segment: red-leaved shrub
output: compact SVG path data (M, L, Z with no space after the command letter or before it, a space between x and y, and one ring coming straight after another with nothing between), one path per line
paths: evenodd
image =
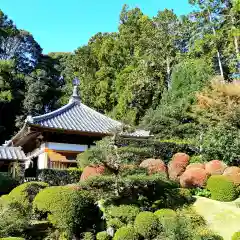
M170 179L175 181L179 181L179 178L185 170L188 164L189 164L190 156L184 153L176 153L172 158L168 165L168 171L169 177Z
M158 173L166 173L166 166L164 162L160 159L147 159L143 161L142 162L140 165L141 168L145 168L147 169L149 174Z
M186 170L190 169L195 168L205 169L205 164L201 163L193 163L189 164L186 168Z
M231 175L240 174L240 168L235 166L231 166L233 167L228 167L224 170L223 175L227 175L225 176Z
M100 165L101 166L89 166L85 167L83 171L81 176L80 181L83 181L89 178L90 177L94 176L101 175L105 172L105 167Z
M187 170L180 176L180 181L181 187L187 188L198 187L202 187L205 185L209 175L208 174L205 169L197 168L191 168Z
M207 172L211 175L219 175L223 174L224 170L227 168L227 165L223 162L219 160L213 160L205 164L205 168Z
M233 167L227 167L224 171L223 175L227 176L235 185L239 186L240 184L240 168L235 166L231 166Z

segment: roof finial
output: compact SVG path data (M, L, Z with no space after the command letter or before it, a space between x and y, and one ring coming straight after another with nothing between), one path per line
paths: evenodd
M79 79L75 77L72 82L73 84L73 92L71 97L69 101L69 103L76 102L80 102L80 96L78 90L78 86L80 85L80 81Z

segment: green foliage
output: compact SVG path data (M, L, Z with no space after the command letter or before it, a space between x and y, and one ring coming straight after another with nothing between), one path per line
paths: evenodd
M193 138L198 131L198 127L191 116L190 112L190 108L196 99L195 93L200 90L208 83L209 79L212 74L212 70L210 66L203 60L193 60L189 59L182 62L174 68L172 75L171 84L169 91L164 94L160 104L155 111L149 111L146 115L143 120L142 125L147 128L153 133L158 136L164 138Z
M204 163L204 160L202 155L194 155L196 156L192 156L190 159L190 163Z
M166 189L172 189L176 187L176 183L170 181L166 179L166 176L159 174L149 176L145 175L132 175L120 178L113 176L98 176L90 178L83 182L79 182L82 189L90 191L94 191L96 197L101 198L105 198L110 199L115 201L119 204L135 204L137 201L142 207L146 207L146 204L140 200L140 195L148 199L148 203L157 200L161 196L165 197ZM176 195L176 192L173 193Z
M204 136L203 148L204 150L204 155L206 159L221 159L226 163L230 164L239 159L240 144L239 139L239 129L223 124L225 125L219 125L215 127L209 129Z
M102 232L97 233L96 238L96 240L110 240L111 238L107 233L106 231L102 231Z
M59 186L76 183L79 182L82 172L82 170L77 168L70 168L65 170L53 169L44 169L38 170L38 177L41 181L46 182L50 185L53 186Z
M232 237L231 239L234 240L239 240L240 238L240 232L235 232Z
M4 194L8 194L13 188L17 186L18 182L9 175L5 173L1 173L0 171L0 196Z
M95 238L93 234L94 233L89 232L85 232L83 235L83 240L94 240Z
M161 226L158 220L157 216L150 212L142 212L137 215L137 216L134 223L134 227L138 233L139 234L143 237L148 239L156 237L159 231L161 231Z
M123 227L117 230L113 238L113 240L123 240L121 239L130 240L139 240L139 236L138 234L132 226L125 226L127 227Z
M133 222L140 211L138 207L131 205L122 205L118 206L113 206L108 208L107 211L107 215L111 218L119 219L122 223L129 224L133 223Z
M107 227L111 227L116 230L124 226L125 224L122 222L117 218L112 218L108 220L107 223Z
M195 188L191 189L191 191L192 195L205 197L210 198L211 196L211 192L207 189L198 188Z
M235 200L237 197L237 192L236 187L226 176L220 175L221 176L217 175L210 177L207 182L207 188L211 193L211 198L215 200L222 201L226 202Z
M160 222L166 220L164 219L170 220L168 219L172 220L172 218L175 218L177 216L175 211L171 209L159 209L161 210L157 210L157 211L153 213L159 218Z
M42 217L47 217L52 224L58 229L63 232L65 232L70 235L78 230L76 229L84 229L87 225L92 223L92 219L90 216L94 217L97 222L97 217L96 219L97 213L95 208L93 199L90 193L85 191L77 191L72 189L68 187L63 187L60 186L56 187L51 187L44 189L38 193L34 200L33 204L33 208L36 214L38 214Z
M49 186L47 185L49 184L42 182L27 182L18 186L11 191L7 197L8 202L16 202L21 204L25 207L27 208L31 206L31 202L32 203L34 198L38 193L41 190Z
M0 210L0 237L13 236L21 236L23 235L25 230L29 227L30 216L30 212L24 208L21 204L22 203L18 203L14 202L16 203L11 203L6 206L1 212Z

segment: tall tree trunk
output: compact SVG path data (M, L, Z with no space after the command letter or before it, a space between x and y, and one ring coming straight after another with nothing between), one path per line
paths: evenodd
M238 62L239 60L239 48L238 39L238 35L237 37L234 33L233 39L234 37L234 43L236 55L237 63L237 67L239 74L240 72L240 63ZM232 30L235 30L235 22L234 18L232 14L230 14L232 23Z
M222 64L220 52L217 46L217 56L218 62L220 73L220 74L224 80L224 78L223 69ZM216 36L216 31L214 25L213 27L213 23L211 13L209 9L208 10L209 20L212 26L213 35Z
M169 90L170 86L170 74L171 76L170 62L169 58L168 56L166 60L167 70L167 87Z

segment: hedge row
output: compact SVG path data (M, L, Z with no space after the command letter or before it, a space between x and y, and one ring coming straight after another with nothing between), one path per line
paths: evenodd
M82 172L82 170L77 168L69 168L64 170L56 169L44 169L38 170L38 180L45 182L52 186L63 186L65 185L79 182Z
M139 159L138 157L139 155L142 159L151 157L155 158L159 158L167 160L171 158L174 154L178 152L182 152L186 153L191 156L200 154L199 153L199 148L193 144L189 142L184 142L172 140L162 140L162 141L151 139L148 140L144 139L145 140L139 139L125 139L121 138L116 141L116 143L120 148L119 152L122 154L124 159L128 157L130 158L135 157L133 158ZM128 153L126 154L123 153Z

